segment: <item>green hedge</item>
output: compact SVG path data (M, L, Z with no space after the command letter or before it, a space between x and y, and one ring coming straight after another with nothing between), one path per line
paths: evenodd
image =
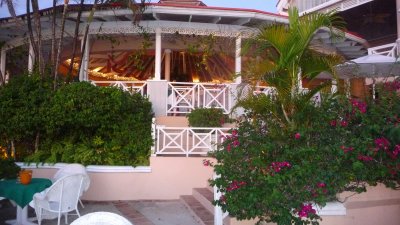
M63 86L53 93L49 90L42 95L30 95L36 93L38 85L23 89L24 83L18 82L11 82L0 90L0 95L3 96L3 92L7 93L14 88L17 95L0 98L0 103L12 101L23 101L22 98L28 95L43 101L36 101L40 104L10 104L0 112L0 122L5 122L10 118L18 122L6 126L16 127L13 138L1 136L4 143L14 138L17 143L24 139L29 139L33 141L33 137L37 138L37 133L40 133L39 150L25 159L29 161L54 163L59 162L75 162L84 164L107 165L144 165L148 163L152 143L151 130L152 115L150 102L139 94L131 95L116 88L97 87L85 82L74 83ZM24 117L25 123L31 125L23 133L18 123L20 117ZM25 76L23 80L35 80L31 82L46 83L40 79ZM23 146L23 152L33 153L32 147ZM26 90L23 95L17 90ZM11 111L16 111L18 115L10 114ZM7 129L3 126L1 132ZM31 110L30 114L24 113Z

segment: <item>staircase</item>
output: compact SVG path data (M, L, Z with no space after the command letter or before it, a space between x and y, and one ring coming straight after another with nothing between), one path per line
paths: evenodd
M192 195L181 195L180 199L193 215L193 216L198 223L202 225L214 225L214 206L212 203L214 196L211 188L193 188ZM229 225L229 217L224 219L224 225Z

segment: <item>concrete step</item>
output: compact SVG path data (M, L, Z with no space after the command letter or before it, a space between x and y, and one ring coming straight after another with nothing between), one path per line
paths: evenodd
M192 193L194 198L202 204L209 212L213 214L214 212L214 206L212 203L212 202L214 199L213 191L212 193L208 188L193 188L193 189Z
M195 197L191 195L182 195L180 198L184 204L192 213L197 222L202 225L214 225L214 218L213 214L208 211Z

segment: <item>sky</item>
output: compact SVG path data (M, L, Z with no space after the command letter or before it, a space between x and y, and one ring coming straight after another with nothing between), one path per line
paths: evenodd
M213 6L233 8L240 8L255 9L270 12L277 12L276 8L277 0L203 0L204 3L209 6ZM17 15L25 13L25 0L15 0L16 8ZM39 8L47 8L52 6L52 0L39 0ZM0 6L0 18L8 17L9 15L6 5ZM77 1L71 0L70 3L74 3ZM152 0L152 2L158 2L158 0ZM58 1L61 2L63 1Z

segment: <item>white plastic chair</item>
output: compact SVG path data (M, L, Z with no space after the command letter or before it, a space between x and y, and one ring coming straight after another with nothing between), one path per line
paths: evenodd
M117 214L109 212L93 212L95 213L90 213L83 216L77 219L70 224L72 225L132 225L132 223L130 222L125 218Z
M69 164L59 169L55 174L52 179L53 183L54 182L65 176L71 175L74 174L82 174L85 176L81 192L79 197L81 197L83 193L83 192L87 191L90 185L90 179L87 173L86 169L83 165L79 164ZM79 199L80 205L81 203L82 208L84 208L84 206L81 200Z
M58 217L58 225L60 225L61 214L65 216L65 223L67 223L68 212L76 211L76 215L80 216L78 208L78 201L81 191L83 184L84 178L84 174L75 174L71 175L65 176L56 181L56 182L43 193L38 193L33 196L33 202L35 210L37 216L38 224L41 225L41 221L44 219L54 219Z

